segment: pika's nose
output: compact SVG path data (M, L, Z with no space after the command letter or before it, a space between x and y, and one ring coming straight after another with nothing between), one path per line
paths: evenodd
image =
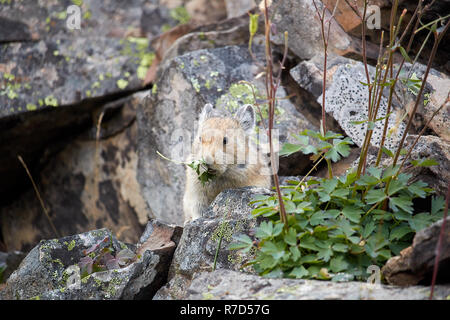
M212 157L208 155L207 154L204 158L204 162L205 161L207 166L209 167L214 164L214 161L213 157Z

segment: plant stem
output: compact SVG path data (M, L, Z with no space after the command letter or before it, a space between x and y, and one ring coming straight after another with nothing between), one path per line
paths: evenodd
M434 289L438 271L439 261L441 255L441 251L442 245L444 241L444 236L447 216L448 212L450 193L450 184L449 182L446 198L446 203L444 211L443 219L441 228L436 248L436 254L435 258L433 274L432 279L430 296L429 299L432 300L434 292Z

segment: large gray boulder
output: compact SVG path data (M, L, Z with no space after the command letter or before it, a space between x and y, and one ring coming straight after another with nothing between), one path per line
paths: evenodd
M196 275L182 298L188 300L314 300L425 300L429 298L430 292L429 287L419 286L414 286L407 288L392 286L356 282L336 283L327 281L311 280L273 279L266 278L230 270L221 269L213 272L203 272ZM450 292L450 285L441 285L435 287L434 300L446 300ZM158 295L154 298L165 298Z
M138 110L139 137L138 144L139 161L138 176L144 196L154 216L164 221L183 224L182 200L185 181L185 167L165 160L157 155L157 151L176 161L185 161L190 151L191 140L197 131L196 121L201 110L206 103L211 103L224 114L233 114L240 104L255 102L250 85L239 82L244 80L254 84L257 99L265 95L263 78L255 78L261 71L250 55L246 46L229 46L218 48L191 52L167 61L160 66L159 79L155 85L152 95L145 100ZM279 129L280 148L282 143L296 140L290 135L306 129L315 129L288 99L283 99L277 104L275 129ZM309 157L300 154L294 159L299 172L310 163ZM283 157L280 161L280 170L290 165L289 160ZM264 60L261 49L253 48L260 62ZM280 86L278 97L286 97L286 91ZM266 121L267 114L262 106L262 117ZM261 120L257 111L260 131L262 128Z

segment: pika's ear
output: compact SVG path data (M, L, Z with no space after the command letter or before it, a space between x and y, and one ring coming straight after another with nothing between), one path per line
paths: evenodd
M243 130L248 134L250 134L253 130L255 126L255 112L253 106L249 104L240 107L237 112L236 111L235 117L239 122Z
M199 124L202 124L206 119L210 118L212 114L213 108L212 104L208 103L203 107L203 108L201 113L199 117Z

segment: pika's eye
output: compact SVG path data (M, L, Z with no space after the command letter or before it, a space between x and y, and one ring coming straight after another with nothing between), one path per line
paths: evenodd
M224 137L223 140L223 145L226 145L228 141L227 137Z

